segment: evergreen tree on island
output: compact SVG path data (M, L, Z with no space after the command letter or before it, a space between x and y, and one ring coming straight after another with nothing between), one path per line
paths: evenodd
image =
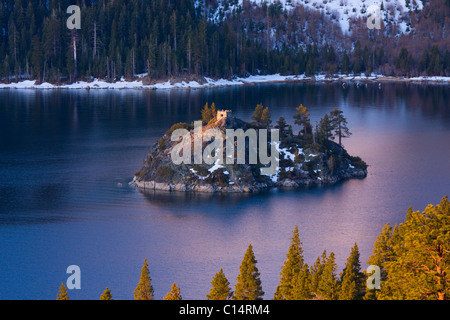
M335 127L332 120L329 116L328 114L325 114L323 118L320 121L318 125L318 133L317 131L318 140L319 144L324 144L330 140L334 139L333 131Z
M209 108L209 106L207 102L201 111L202 121L203 125L207 125L210 121L216 118L217 114L215 103L213 102Z
M134 291L134 300L153 300L154 291L152 286L148 268L147 259L145 259L144 264L142 268L139 282L135 290Z
M254 114L250 117L253 121L253 125L259 128L268 128L270 125L272 121L271 120L271 116L268 107L264 108L263 104L259 104L255 107Z
M218 273L215 274L211 282L212 287L210 290L209 294L205 295L208 300L228 300L232 298L233 294L229 286L230 284L221 268Z
M311 127L309 116L310 118L310 114L307 108L300 104L301 105L296 108L297 112L297 113L294 114L295 123L303 128L299 133L299 136L301 132L303 136L305 138L312 134L312 125Z
M347 120L343 115L343 111L340 110L336 108L334 108L334 109L330 114L330 119L332 127L334 131L334 136L338 136L339 145L342 145L342 138L350 137L351 133L347 125Z
M282 116L281 115L275 126L276 127L274 128L279 130L279 134L280 140L281 142L285 142L289 140L293 135L292 130L292 126L287 124L287 123L284 117Z
M262 300L264 293L261 286L260 274L256 266L257 261L255 258L253 250L251 244L250 244L245 254L240 267L240 272L237 278L237 282L235 286L234 300Z

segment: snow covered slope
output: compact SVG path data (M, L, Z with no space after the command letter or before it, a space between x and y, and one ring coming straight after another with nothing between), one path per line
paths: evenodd
M344 32L348 32L351 20L361 18L367 18L369 14L368 7L375 6L381 8L381 16L385 23L397 25L402 33L408 33L409 19L407 13L411 10L421 10L423 6L422 0L247 0L252 3L259 6L265 3L280 4L284 10L292 10L295 6L300 5L313 9L321 11L339 24ZM244 0L218 0L216 8L210 16L210 20L218 21L224 18L227 14L232 12L241 8Z

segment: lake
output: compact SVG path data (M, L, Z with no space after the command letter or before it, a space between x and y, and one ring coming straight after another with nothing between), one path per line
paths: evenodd
M213 276L222 267L233 289L245 250L251 242L257 260L266 299L272 299L294 227L298 225L306 262L311 266L324 249L335 254L340 273L354 243L359 245L363 269L383 225L403 222L409 206L422 211L428 203L437 204L444 195L450 195L450 89L448 85L390 83L362 85L280 83L192 90L0 90L0 299L55 299L60 284L67 279L66 269L70 264L81 267L81 290L69 290L70 299L98 299L105 288L109 286L114 299L132 299L145 257L148 261L156 299L162 299L175 281L184 299L205 299ZM150 148L173 123L194 121L200 118L200 110L206 102L215 102L218 108L229 109L238 117L249 121L257 102L269 107L274 122L282 115L292 124L296 106L302 104L310 110L313 124L335 107L343 110L353 135L342 142L349 153L360 157L368 163L368 176L361 180L350 180L330 187L288 191L274 190L254 195L240 194L221 195L170 193L143 193L128 186Z

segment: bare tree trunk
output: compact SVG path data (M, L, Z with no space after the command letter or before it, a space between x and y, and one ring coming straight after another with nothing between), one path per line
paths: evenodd
M110 79L110 70L109 61L109 57L108 55L106 60L106 64L107 78L109 82Z
M190 75L191 71L191 39L189 36L188 43L188 48L187 52L188 58L187 56L188 60L188 72Z
M267 61L267 65L269 65L269 56L270 38L270 30L269 13L269 5L267 4L266 18L267 26L267 31L266 38L267 36L266 43L266 49Z
M74 66L74 77L76 80L77 76L77 53L76 38L74 35L72 38L73 50Z
M94 60L97 54L97 33L96 22L94 22L94 39L93 52L92 56L93 60Z
M342 134L341 127L341 122L340 119L338 123L339 123L338 131L339 133L339 145L343 145L341 143Z

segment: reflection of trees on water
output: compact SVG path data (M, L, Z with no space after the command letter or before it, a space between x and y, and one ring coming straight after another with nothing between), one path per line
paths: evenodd
M210 193L188 192L173 192L163 191L145 190L139 189L141 193L148 202L149 205L176 215L181 215L189 213L216 214L221 212L226 213L235 214L258 202L267 201L267 193L254 194L242 193Z

